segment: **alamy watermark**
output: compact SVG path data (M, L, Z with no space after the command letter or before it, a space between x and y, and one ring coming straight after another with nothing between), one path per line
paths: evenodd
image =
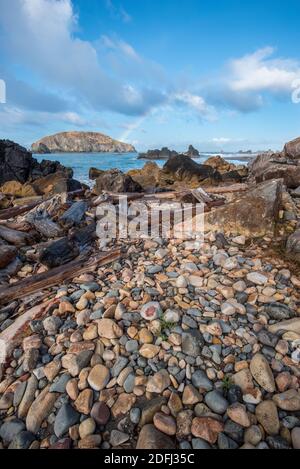
M145 203L141 201L128 202L127 196L120 196L118 204L106 203L99 205L96 212L97 218L97 236L101 239L152 239L156 238L173 239L196 239L200 241L204 239L204 204L199 203L195 204L175 202L155 203Z
M0 104L6 104L6 82L4 80L0 79Z

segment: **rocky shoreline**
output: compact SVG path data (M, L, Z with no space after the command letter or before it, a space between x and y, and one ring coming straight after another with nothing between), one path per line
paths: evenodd
M24 150L8 142L0 142L1 187L0 234L0 348L5 360L0 369L0 447L20 449L118 448L145 449L300 449L300 232L299 228L300 208L298 169L300 156L300 139L288 144L281 154L258 157L248 168L231 165L218 156L200 166L185 155L172 155L162 169L150 161L143 170L129 172L92 170L96 188L91 190L81 185L72 188L72 174L64 168L42 173L48 162L39 167ZM141 200L150 205L158 200L203 202L205 206L205 235L203 244L191 238L180 240L172 238L102 240L96 237L97 207L125 192L134 200ZM23 198L22 192L12 193L12 181L32 188L37 180L40 193ZM10 165L15 159L15 179L11 179ZM22 181L18 172L20 158L22 162Z

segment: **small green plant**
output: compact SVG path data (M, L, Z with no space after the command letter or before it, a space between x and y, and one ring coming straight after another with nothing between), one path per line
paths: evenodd
M166 321L163 319L160 320L161 328L161 332L159 337L162 338L163 341L167 340L167 336L166 332L169 331L170 331L175 327L175 323L170 322Z
M222 385L223 383L223 388L226 394L229 391L233 384L232 380L230 376L226 376L223 378Z

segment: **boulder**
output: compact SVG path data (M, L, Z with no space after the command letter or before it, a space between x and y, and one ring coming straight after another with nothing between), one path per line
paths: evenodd
M286 246L286 252L288 256L297 261L300 262L300 229L298 229L291 235L290 235L287 241Z
M284 147L283 153L285 157L286 157L293 160L299 160L300 158L300 137L299 137L287 143L286 144Z
M19 145L11 141L5 140L0 140L0 180L1 192L5 194L10 194L16 197L32 197L43 193L41 190L41 178L58 174L60 179L72 181L73 172L72 169L64 167L58 162L44 160L40 163L32 157L32 154ZM56 193L63 192L58 185ZM73 185L69 181L68 186Z
M275 154L265 153L257 156L255 160L249 165L249 170L250 178L254 179L258 183L269 180L274 179L282 179L287 187L293 189L299 187L300 183L300 166L296 160L295 164L291 164L280 154Z
M95 180L99 177L103 175L105 172L106 171L95 168L90 168L89 173L89 179L94 180Z
M11 141L7 140L0 140L0 186L6 182L11 181L17 181L23 184L30 178L32 166L33 166L33 159L31 153L24 148L17 144Z
M225 233L244 235L247 237L260 237L269 234L273 234L279 215L283 190L283 185L281 180L274 180L259 185L239 195L231 202L210 212L205 214L204 220L204 224L205 231L213 230L214 231L222 231Z
M168 175L174 179L178 181L182 181L186 182L190 184L195 183L206 182L210 184L214 184L221 181L221 176L219 172L210 166L206 165L199 164L194 161L188 157L184 155L177 155L170 158L163 167L164 173Z
M142 169L138 169L132 170L127 173L131 178L141 186L142 186L145 191L155 191L155 189L163 186L163 180L162 182L163 173L161 169L155 162L149 160Z
M34 197L38 195L38 194L32 185L28 183L24 184L21 183L17 181L9 181L7 182L1 186L0 190L3 194L21 198L30 197Z
M124 173L117 169L111 169L113 170L106 171L96 179L96 184L93 190L95 194L100 195L104 191L114 192L119 193L139 193L143 192L143 188L135 181L128 175Z
M58 194L67 192L71 192L82 189L82 186L80 182L75 180L71 178L67 178L64 172L58 171L58 172L50 174L44 177L35 180L32 184L35 191L40 195Z
M204 165L208 165L222 173L223 172L227 172L235 169L235 165L228 162L223 158L220 156L213 156L209 158L204 162Z

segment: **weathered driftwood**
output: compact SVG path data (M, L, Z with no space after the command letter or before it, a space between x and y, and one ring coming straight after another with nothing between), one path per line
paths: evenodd
M12 218L17 217L32 210L45 202L50 199L45 200L40 197L40 200L38 200L29 204L22 205L9 208L0 210L0 220L8 220ZM70 199L84 194L84 190L79 190L67 193L64 197Z
M0 220L8 220L23 214L31 210L42 203L42 200L33 203L21 206L14 207L6 209L0 211Z
M9 243L14 245L17 246L22 246L33 243L33 238L30 234L20 231L14 230L5 226L1 225L0 226L0 237Z
M41 304L27 311L16 319L11 325L0 334L0 363L5 362L14 349L19 346L26 335L27 330L29 326L30 321L41 319L48 312L50 308L54 306L57 300L52 300Z
M97 267L106 265L117 260L121 257L121 249L118 249L107 252L103 252L95 256L88 259L85 258L73 261L63 266L55 268L50 271L30 277L10 286L0 287L0 305L6 304L11 301L16 300L41 290L55 286L84 273L94 271Z
M235 184L230 186L212 187L206 188L206 192L209 194L221 194L237 192L241 192L245 191L249 189L249 186L246 184Z
M23 265L23 264L19 258L18 257L11 262L11 263L6 266L6 268L0 270L0 283L3 283L8 281L11 276L15 275L19 272Z
M61 228L47 215L47 212L42 212L40 213L30 214L26 217L26 221L39 233L44 237L49 238L56 238L62 236L63 232Z
M80 252L78 247L76 243L72 241L66 237L56 241L52 242L49 246L42 250L39 257L39 261L44 265L50 268L61 266L73 260L78 256Z
M0 248L0 269L2 269L4 268L12 262L15 258L17 254L17 249L13 246L1 245Z
M77 229L73 231L71 231L70 235L70 239L77 243L81 248L92 243L93 239L94 241L97 236L96 233L96 224L93 222L88 225L82 228Z
M86 211L88 207L88 204L84 201L78 201L73 204L60 218L60 223L65 227L69 227L69 228L80 223L83 219Z

